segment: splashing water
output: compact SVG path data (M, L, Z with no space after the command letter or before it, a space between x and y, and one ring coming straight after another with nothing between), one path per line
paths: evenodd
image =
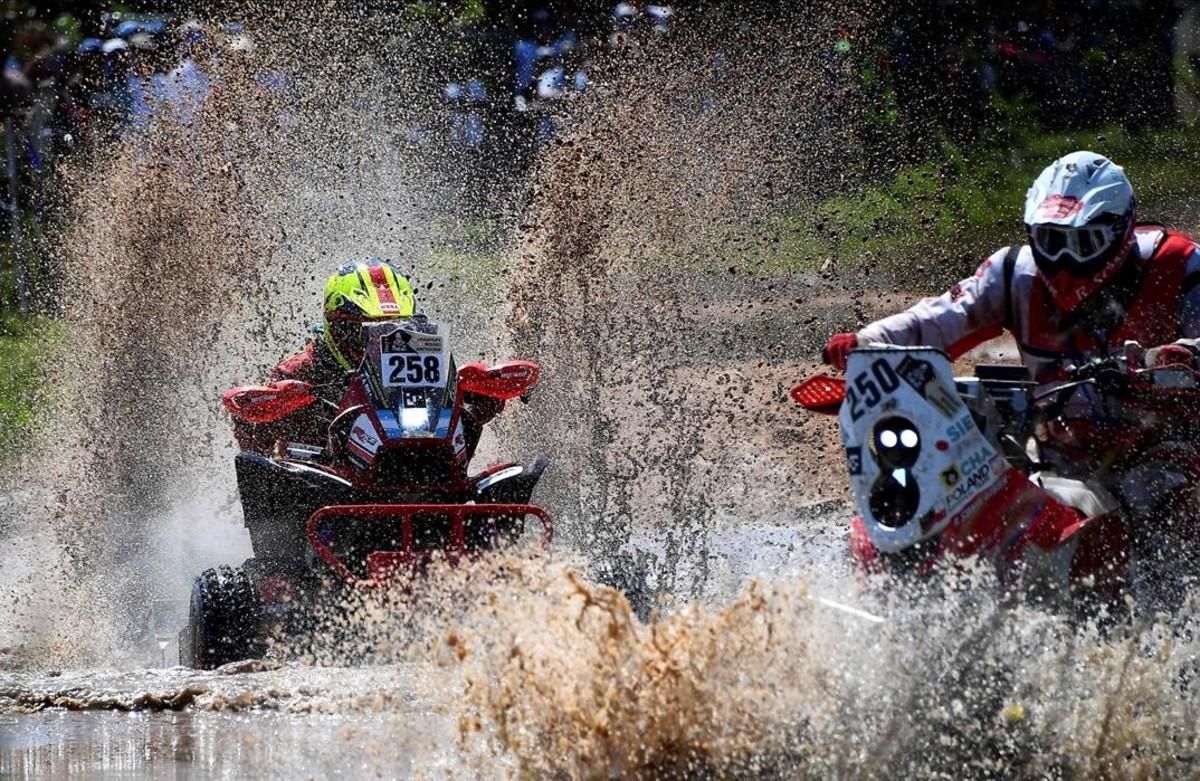
M425 285L463 271L426 260L455 234L463 175L440 149L413 148L403 128L433 121L419 87L445 56L438 44L381 15L333 25L327 9L287 20L259 15L256 61L221 63L224 92L189 128L160 126L65 173L72 213L61 251L67 278L68 360L57 361L55 415L16 474L35 477L5 498L0 661L0 775L98 766L5 738L10 714L69 743L69 716L39 709L152 711L140 726L196 741L189 756L206 767L267 773L344 772L348 756L384 772L605 776L962 777L1193 777L1196 755L1194 605L1172 618L1117 630L1074 624L1042 608L993 600L986 569L953 573L921 595L861 596L844 563L845 486L830 423L796 419L783 391L807 370L824 328L853 299L818 272L778 275L759 262L779 207L829 195L855 166L859 95L823 54L831 20L870 18L864 11L819 4L778 19L713 19L597 66L599 89L575 108L558 140L541 152L531 178L489 190L530 196L524 227L508 254L508 290L482 272L458 287ZM327 632L308 645L275 649L284 664L215 673L137 670L145 605L156 598L182 598L198 570L249 554L236 509L228 431L214 404L221 388L257 377L304 338L324 275L342 257L389 255L414 272L425 307L471 339L465 350L543 360L547 379L530 406L503 422L491 451L523 456L544 450L555 462L544 497L577 553L488 560L471 569L441 569L402 592L330 607ZM594 562L630 545L650 551L659 615L642 625L621 595L582 576ZM857 604L889 618L882 626L821 607L812 594ZM294 77L293 93L265 93L249 74L277 68ZM229 735L244 735L240 756L218 748Z
M406 126L423 121L429 101L411 95L408 82L428 48L401 41L376 49L365 45L394 21L382 16L344 40L317 31L344 28L340 14L328 10L294 16L285 27L265 25L254 59L222 58L211 65L222 88L186 128L165 122L76 164L63 175L71 217L61 243L61 263L68 271L63 303L71 333L64 360L57 360L52 379L63 401L40 438L43 444L16 473L39 475L31 503L45 505L50 522L29 524L38 533L16 539L22 571L7 574L17 592L37 595L2 629L36 635L58 663L118 656L137 638L151 600L185 596L192 577L207 565L241 559L250 552L238 524L229 424L217 411L221 389L262 377L271 364L302 347L309 326L319 318L319 289L330 270L350 256L383 255L410 269L430 254L434 231L426 226L440 199L400 138ZM422 305L468 335L462 350L488 349L488 343L470 343L495 305L452 289ZM268 92L255 77L277 70L291 78L290 92ZM440 271L424 267L412 273L416 284Z

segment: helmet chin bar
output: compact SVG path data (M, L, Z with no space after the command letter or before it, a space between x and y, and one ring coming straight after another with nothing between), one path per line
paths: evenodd
M1092 225L1074 229L1053 225L1040 225L1027 226L1032 254L1041 276L1051 293L1057 308L1064 312L1072 312L1078 309L1101 289L1119 277L1133 248L1134 238L1131 222L1122 218L1099 225ZM1101 248L1095 240L1101 230L1105 233L1107 243ZM1045 250L1051 250L1055 253L1047 258Z

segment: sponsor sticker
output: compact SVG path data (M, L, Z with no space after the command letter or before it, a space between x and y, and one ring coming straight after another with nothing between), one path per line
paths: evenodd
M957 396L943 385L937 376L932 364L926 361L907 356L897 366L897 374L942 414L946 417L953 418L961 408L961 403Z
M854 476L861 475L862 471L862 458L860 446L854 446L845 448L849 474Z
M946 431L946 436L952 444L957 444L970 434L973 429L973 421L970 412L968 412L953 422Z
M453 439L454 451L456 455L465 451L465 436L461 418L456 425Z
M990 486L997 475L992 454L988 449L981 448L949 469L942 472L942 483L947 487L946 506L948 512L953 512L962 507L979 493ZM953 478L953 484L949 482L948 477Z
M1058 194L1053 194L1044 199L1039 206L1040 217L1048 219L1064 219L1078 213L1083 207L1083 203L1077 197Z
M444 352L445 339L443 334L427 334L406 330L400 330L384 338L382 346L384 352L403 352L436 353Z
M368 463L373 462L380 445L380 441L374 427L366 415L360 415L356 420L351 431L348 444L351 450L356 453Z

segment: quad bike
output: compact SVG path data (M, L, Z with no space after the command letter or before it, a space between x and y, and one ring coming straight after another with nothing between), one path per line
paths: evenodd
M300 381L284 381L268 387L241 387L225 392L224 404L237 421L266 425L317 404L328 406L328 439L322 446L279 441L270 456L244 450L235 459L239 492L254 555L241 566L210 569L196 579L191 594L188 623L180 635L180 662L206 670L232 661L263 656L270 631L301 627L314 605L333 603L339 589L370 590L421 574L435 556L454 564L520 541L530 518L540 525L539 544L548 546L554 530L547 512L529 502L548 460L540 457L526 464L499 464L469 477L468 468L475 444L464 431L465 397L507 400L525 396L540 378L537 364L518 360L488 368L476 362L457 368L447 349L446 332L438 324L419 317L364 325L367 349L338 402L320 400L314 387Z
M949 357L936 349L876 346L851 352L845 378L816 375L792 389L793 400L809 411L838 415L858 516L851 521L850 550L860 574L926 575L939 564L976 556L995 562L1002 583L1082 611L1122 607L1128 594L1138 603L1161 601L1164 592L1180 591L1178 577L1195 554L1197 490L1192 478L1163 492L1153 528L1146 528L1146 513L1134 513L1115 482L1136 466L1162 464L1177 474L1200 476L1200 416L1200 373L1182 364L1143 369L1144 350L1130 342L1120 354L1076 368L1060 381L1037 385L1022 366L978 366L974 377L954 378Z

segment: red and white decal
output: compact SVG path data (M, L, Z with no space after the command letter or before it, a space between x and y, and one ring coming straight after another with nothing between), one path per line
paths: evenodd
M351 450L370 464L374 461L380 445L378 433L367 415L361 414L355 421L351 430L348 445Z
M1067 196L1059 194L1053 194L1044 199L1039 206L1039 214L1046 219L1064 219L1078 213L1083 207L1083 202L1074 196Z

